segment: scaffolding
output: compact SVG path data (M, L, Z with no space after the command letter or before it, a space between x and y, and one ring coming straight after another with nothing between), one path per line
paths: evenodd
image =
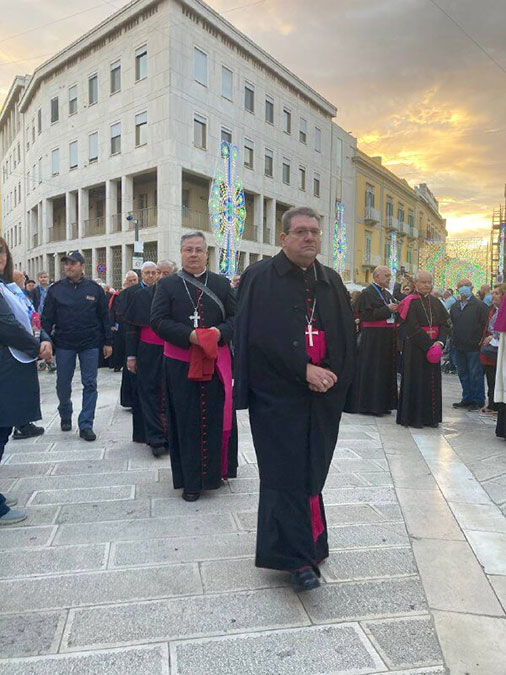
M492 283L504 281L505 258L504 245L504 240L506 232L506 205L502 205L493 210L492 223L492 227L490 237L490 267L491 275L490 280Z

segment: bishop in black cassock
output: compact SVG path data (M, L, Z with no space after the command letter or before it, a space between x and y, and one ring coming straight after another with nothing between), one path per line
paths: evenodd
M151 327L165 342L165 369L170 453L174 488L183 488L183 498L187 501L195 501L203 490L218 489L223 479L237 476L237 426L232 408L231 387L232 383L229 345L233 336L235 297L227 279L207 270L207 247L203 233L182 236L181 251L183 271L160 280L157 285L151 311ZM218 358L211 376L199 381L190 379L191 355L190 347L197 345L199 330L213 328L218 330ZM229 366L228 379L222 379L228 361ZM199 289L192 280L201 285Z
M448 313L441 301L431 295L432 285L432 276L427 271L419 271L415 278L415 293L404 299L399 306L400 315L404 322L405 334L402 350L403 357L402 364L400 395L397 416L397 424L421 428L425 426L437 427L442 420L442 395L440 359L437 352L441 354L449 334L450 321Z
M374 270L372 283L362 291L356 306L360 321L360 335L357 359L357 371L355 385L355 402L354 411L365 414L381 415L388 414L397 407L398 394L397 389L397 326L395 314L398 305L387 288L391 278L391 272L386 266L380 266Z
M260 492L256 557L256 566L292 572L292 583L295 590L308 590L319 585L319 563L328 556L327 532L322 493L337 439L340 419L355 366L354 323L348 295L339 274L315 260L320 248L319 215L311 209L301 208L286 212L283 217L282 250L273 258L256 263L247 269L242 276L239 288L234 342L235 358L234 380L236 408L249 408L250 423L260 472Z

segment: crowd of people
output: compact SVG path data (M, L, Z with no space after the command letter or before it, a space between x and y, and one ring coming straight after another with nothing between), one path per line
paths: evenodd
M291 572L292 587L298 592L319 586L319 566L329 554L323 492L337 438L342 411L380 416L397 411L397 424L416 428L437 426L442 420L442 359L454 362L462 387L462 397L453 406L498 415L497 434L506 437L506 305L502 305L506 284L483 288L474 296L471 280L461 279L455 291L438 292L428 271L396 279L391 293L392 273L385 265L375 268L372 283L351 298L338 273L317 261L321 244L320 216L310 208L298 207L283 214L280 253L252 265L231 281L207 268L207 241L200 231L181 236L181 269L172 261L145 261L139 275L133 269L126 274L122 289L114 290L85 276L85 260L78 250L62 257L64 277L52 284L44 271L33 282L16 270L6 242L0 238L0 458L8 441L42 434L44 429L33 424L41 419L37 362L56 368L56 388L61 432L70 432L73 426L72 383L77 359L83 388L81 409L76 422L83 441L96 440L94 426L99 366L121 371L120 404L131 413L133 442L148 445L154 457L170 454L173 483L188 503L198 500L203 491L219 489L223 482L238 475L238 446L236 410L248 409L260 477L256 566ZM26 516L9 494L0 496L0 525L21 522ZM485 409L485 377L488 385L488 404Z

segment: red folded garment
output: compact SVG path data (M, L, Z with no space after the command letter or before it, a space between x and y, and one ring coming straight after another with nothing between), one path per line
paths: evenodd
M188 379L194 381L210 381L214 375L216 361L218 354L218 334L216 330L205 328L197 328L196 331L198 343L197 345L192 344L190 348L190 363L188 375Z

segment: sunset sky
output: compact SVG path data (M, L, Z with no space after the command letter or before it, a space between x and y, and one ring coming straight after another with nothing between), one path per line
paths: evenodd
M361 148L370 155L382 155L384 164L412 185L426 181L439 200L441 212L447 218L450 236L482 236L489 232L492 208L504 200L506 131L506 0L317 0L261 0L252 6L253 0L210 0L208 4L338 107L337 123L357 137ZM128 2L120 0L17 0L3 15L0 30L0 102L5 97L15 74L31 73L37 65ZM449 14L461 27L456 26L437 6Z

